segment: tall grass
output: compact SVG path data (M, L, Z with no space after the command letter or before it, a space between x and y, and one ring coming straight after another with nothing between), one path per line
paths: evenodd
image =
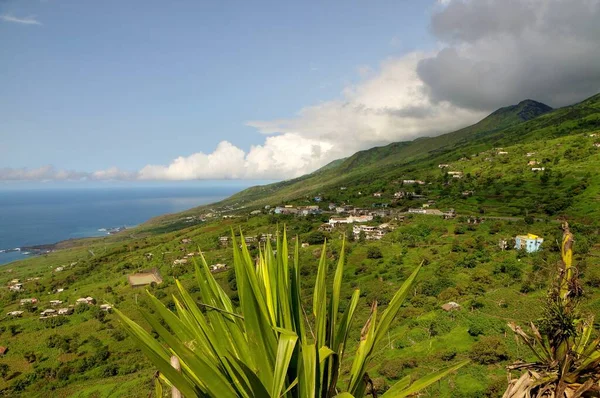
M376 396L366 370L375 350L382 342L419 272L422 265L417 266L395 294L386 309L381 313L375 301L372 305L370 316L362 328L358 346L351 356L347 355L348 337L359 300L359 290L354 291L344 311L340 314L341 291L345 260L343 247L329 290L327 284L328 268L326 243L322 247L312 299L312 308L305 308L302 300L298 243L297 238L291 255L285 232L282 238L278 237L274 249L269 241L261 249L256 259L252 258L241 235L241 246L233 236L233 261L239 296L239 308L235 308L230 299L214 278L204 258L195 267L196 278L200 288L200 304L196 302L177 280L178 295L173 297L177 312L172 312L150 293L149 297L156 311L152 314L140 309L148 323L160 337L160 342L144 329L117 310L125 326L160 373L163 382L178 389L184 396L219 397L361 397L370 392ZM392 386L382 397L404 397L423 389L467 363L463 361L415 381L409 375ZM349 375L340 380L340 367L345 360L351 363ZM176 371L169 362L174 355L181 363L181 372Z

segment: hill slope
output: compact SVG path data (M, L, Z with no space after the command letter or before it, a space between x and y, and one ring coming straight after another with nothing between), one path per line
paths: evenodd
M471 158L497 147L510 147L515 152L529 144L529 152L546 149L542 143L564 137L577 137L600 129L600 94L577 104L555 110L544 104L530 100L523 101L516 105L501 108L474 125L443 135L418 139L408 142L399 142L358 152L350 157L333 162L319 170L298 178L269 185L252 187L210 207L216 209L259 208L266 205L275 205L302 200L318 195L325 195L324 199L332 201L351 201L360 205L362 201L356 196L360 191L363 195L383 190L398 189L400 179L426 179L429 184L440 176L438 164L450 163L466 158ZM594 142L588 136L585 152L578 148L579 137L559 145L575 146L566 154L573 159L562 160L565 151L557 149L548 153L544 167L548 168L548 160L555 162L561 173L570 174L573 178L581 180L595 158L590 158ZM503 174L502 179L510 179L509 166L514 162L507 162L505 167L490 168L485 167L481 170L472 170L481 178L496 178L499 172ZM186 215L206 213L206 206L187 211ZM600 186L600 182L594 178L586 183L593 190ZM350 189L345 196L337 192L342 185ZM174 218L158 218L158 222L172 222ZM528 168L513 168L513 172L524 173ZM537 213L535 209L520 208L522 212ZM581 158L573 158L572 154L581 152ZM478 199L483 202L491 198L487 196ZM480 188L478 184L471 184L475 188ZM493 213L499 209L490 209Z

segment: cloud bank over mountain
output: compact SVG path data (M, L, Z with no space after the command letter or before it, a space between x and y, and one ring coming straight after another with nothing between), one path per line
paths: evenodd
M197 153L176 158L168 165L148 165L135 172L126 172L114 168L93 173L83 173L55 170L50 166L36 170L14 169L0 169L0 180L76 179L159 180L232 179L285 179L311 172L331 161L373 146L450 132L479 120L496 109L529 98L546 103L554 107L567 105L600 92L600 0L446 0L436 2L432 9L430 28L438 43L436 50L411 52L382 62L378 70L369 74L358 84L347 86L338 98L301 108L295 116L272 120L253 120L246 123L265 135L264 143L252 147L246 152L227 141L222 141L212 153Z

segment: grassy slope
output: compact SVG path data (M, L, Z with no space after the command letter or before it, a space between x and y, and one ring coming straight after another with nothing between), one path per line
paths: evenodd
M396 143L359 152L313 173L299 178L269 185L252 187L210 207L214 208L237 207L258 208L264 206L284 203L323 194L331 200L351 199L338 191L341 186L368 193L387 188L399 179L425 178L439 176L437 165L441 163L451 163L463 158L497 147L522 147L526 145L536 150L544 148L544 142L566 136L575 136L600 130L600 94L575 105L551 111L545 105L530 101L524 101L517 105L500 109L475 125L447 134L431 138L423 138L408 142ZM572 168L567 164L562 168L581 177L581 170L594 166L588 160L582 169ZM155 224L170 222L182 215L176 215L154 219ZM200 207L181 214L190 215L204 213L207 207ZM577 202L569 216L578 216L581 205ZM593 178L591 191L596 190L600 182ZM562 155L563 151L554 150L551 158ZM511 179L507 169L502 178ZM587 139L586 144L591 147L593 140ZM489 207L492 212L500 209Z
M398 178L421 178L433 182L422 189L427 196L437 201L440 208L453 207L464 213L484 212L523 217L523 208L544 215L548 204L569 199L568 206L562 210L589 222L575 225L577 261L589 296L586 304L592 312L600 311L599 273L594 265L600 252L596 217L599 213L600 184L594 170L600 162L600 153L589 134L598 129L599 96L576 106L560 109L520 124L519 113L531 114L529 104L499 111L478 124L450 135L387 146L360 153L300 179L264 187L255 187L212 208L243 201L249 207L291 200L297 203L308 203L307 197L321 192L326 199L368 205L375 200L368 193L383 190L386 201L399 186ZM348 298L354 288L361 288L361 301L351 341L357 343L372 299L384 305L415 264L425 259L427 264L385 347L380 348L369 372L382 388L411 370L421 374L471 354L473 344L487 336L500 336L511 360L526 355L504 328L506 320L529 321L540 315L537 309L552 267L558 259L554 243L558 231L555 224L540 222L527 226L523 221L489 220L478 226L470 226L460 219L447 221L435 217L413 216L378 243L350 243L343 293ZM91 295L101 302L112 302L130 316L143 323L137 307L146 305L143 289L130 289L125 278L130 272L157 267L166 281L153 291L169 306L176 276L188 287L195 286L191 266L172 268L173 260L201 246L209 263L231 263L231 250L217 246L217 238L241 227L247 235L273 232L283 223L304 242L327 216L303 219L265 215L249 217L245 208L241 217L227 220L216 218L195 226L175 221L183 216L162 218L165 223L151 223L139 229L105 238L70 242L54 253L0 268L0 286L15 278L40 277L38 282L26 282L26 292L16 294L0 289L1 314L17 309L19 298L34 296L40 298L42 310L52 298L72 303L79 297ZM111 313L102 321L91 310L71 316L66 324L51 328L37 319L36 313L26 313L22 319L0 319L0 344L10 347L2 362L10 365L7 377L0 380L0 388L29 396L38 395L96 397L121 396L146 397L151 389L153 369L132 344L131 339L118 337L119 323ZM505 380L503 367L507 361L487 365L473 364L426 392L431 397L474 397L491 391ZM498 239L530 231L546 238L544 253L524 256L497 248ZM311 246L300 251L307 306L310 301L318 248ZM76 349L71 353L47 346L48 337L54 334L65 336L79 335ZM535 158L553 169L545 183L526 166L525 152L536 152ZM92 336L108 347L110 354L107 362L81 371L81 362L96 355L98 344ZM466 178L446 184L438 163L451 163L452 169L464 171ZM438 307L451 299L460 303L464 310L448 315ZM340 248L339 232L331 233L331 264ZM378 246L384 255L379 259L367 258L368 246ZM234 296L225 271L217 277L228 293ZM37 354L36 362L28 363L23 355L31 350ZM399 202L396 207L419 206L421 201ZM497 155L490 148L502 146L510 155ZM475 195L463 198L460 192L473 188ZM59 274L52 269L78 262ZM467 333L476 326L482 331L478 337ZM186 246L179 243L184 236L194 241ZM53 293L58 286L69 288L61 293ZM154 253L152 261L145 260L145 253ZM508 264L509 273L498 265ZM341 194L341 184L350 187ZM208 211L204 207L189 214Z

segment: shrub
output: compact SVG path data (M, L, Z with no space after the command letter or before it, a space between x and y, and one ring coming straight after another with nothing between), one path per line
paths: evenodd
M401 378L403 375L404 370L409 369L415 368L418 364L416 360L411 358L407 359L399 358L384 360L381 364L378 370L380 374L393 380Z
M509 358L508 350L504 342L500 337L494 336L487 337L483 337L477 342L473 346L469 357L474 361L480 364L491 364L506 360Z
M4 363L0 363L0 378L1 376L4 380L8 374L10 369L8 364Z
M383 258L383 255L380 248L376 246L370 246L367 251L367 258L372 259L378 259Z

